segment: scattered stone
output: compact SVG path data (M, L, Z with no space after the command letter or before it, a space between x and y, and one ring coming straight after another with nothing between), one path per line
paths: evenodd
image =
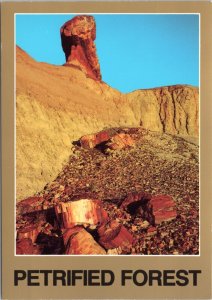
M102 242L101 247L105 247L108 255L126 254L137 255L165 255L170 254L177 255L191 254L196 256L199 252L199 226L198 147L185 141L179 137L172 137L168 135L145 131L140 128L114 128L105 130L111 138L107 141L100 142L108 137L102 136L98 137L99 144L88 150L78 146L74 147L76 155L71 156L69 162L58 175L54 181L46 185L44 189L36 196L28 198L17 204L17 233L18 243L27 237L34 238L33 230L27 230L28 227L41 225L41 229L35 241L42 254L65 254L66 250L65 244L77 235L83 228L98 243ZM127 148L123 151L111 151L117 155L105 155L105 150L112 137L121 133L129 134L135 142L135 147ZM98 208L94 205L86 205L85 211L92 211L91 217L84 214L83 218L79 219L80 214L74 210L82 212L78 200L85 200L100 199L100 219L98 216ZM67 230L74 230L66 237L62 220L69 220L66 204L69 208L69 203L75 203L76 207L70 213L71 218ZM61 205L65 205L64 214L60 213L60 217L56 216L56 210L61 211ZM189 159L187 153L193 153L197 159ZM89 223L84 223L86 219L90 219Z
M119 248L109 249L107 251L107 255L118 255L122 253L122 250L120 246Z
M143 222L139 224L140 228L145 229L149 227L150 223L147 221L143 221Z
M157 231L156 227L151 226L151 227L147 229L147 236L151 236L156 234L157 232Z

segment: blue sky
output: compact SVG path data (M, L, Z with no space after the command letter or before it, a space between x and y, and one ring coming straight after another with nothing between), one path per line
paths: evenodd
M93 14L96 21L97 31L96 46L103 80L113 87L123 92L128 92L139 89L178 84L190 84L195 86L199 86L199 15L191 14L98 14ZM65 62L65 57L61 46L60 33L60 27L68 20L75 16L71 14L44 15L34 14L26 15L16 15L16 44L18 45L36 60L52 64L61 65Z

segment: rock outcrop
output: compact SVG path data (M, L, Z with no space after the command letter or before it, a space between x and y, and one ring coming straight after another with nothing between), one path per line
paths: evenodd
M135 114L135 118L139 121L141 126L148 129L157 131L185 136L198 136L199 128L199 90L195 87L187 85L175 85L173 86L161 87L152 89L138 90L128 94L127 98L131 107Z
M96 48L94 42L96 35L96 26L95 22L94 17L85 15L80 15L82 16L77 16L67 22L61 27L60 31L61 35L62 47L66 57L66 63L74 65L79 66L84 70L87 75L96 80L101 80L100 66L98 60L96 53Z

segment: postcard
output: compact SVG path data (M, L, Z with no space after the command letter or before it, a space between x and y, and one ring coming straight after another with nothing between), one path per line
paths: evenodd
M209 299L211 295L211 243L210 192L209 188L211 159L208 150L210 139L210 101L209 66L211 56L209 42L210 6L209 2L115 2L48 2L2 3L2 175L2 299Z

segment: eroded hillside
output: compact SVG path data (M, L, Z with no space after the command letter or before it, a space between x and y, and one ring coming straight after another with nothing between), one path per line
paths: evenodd
M16 145L17 165L17 198L19 199L32 194L42 188L47 182L55 177L60 169L63 163L67 161L70 154L71 145L72 141L77 139L84 134L95 132L105 127L136 124L136 120L132 111L128 109L121 94L104 83L100 83L89 78L81 71L73 67L54 66L43 63L37 63L19 48L17 48L17 64L16 117L17 141Z
M74 65L64 66L57 66L36 62L17 46L16 51L17 60L16 77L16 152L17 174L17 200L33 194L43 188L46 183L53 180L62 167L68 160L71 150L71 144L81 136L110 127L123 126L138 126L157 131L194 137L198 136L198 89L193 87L180 85L171 87L166 87L149 90L139 90L125 95L107 85L106 83L89 78L85 73Z

